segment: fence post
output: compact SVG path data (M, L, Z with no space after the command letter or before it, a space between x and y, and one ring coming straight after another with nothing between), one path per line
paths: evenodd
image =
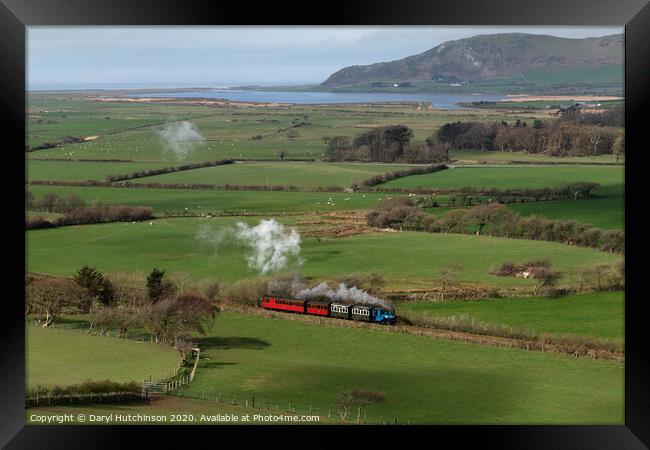
M252 408L255 408L255 398L256 397L252 396Z

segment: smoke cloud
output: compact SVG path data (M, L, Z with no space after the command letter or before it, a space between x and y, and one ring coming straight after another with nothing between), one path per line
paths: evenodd
M239 221L234 228L222 228L215 231L206 226L200 228L197 233L196 239L215 248L215 257L218 247L228 238L232 238L246 247L248 251L246 258L249 268L256 270L262 275L284 269L288 266L293 257L298 257L301 249L301 239L299 233L294 229L286 230L285 226L274 220L263 220L257 225L252 227ZM298 264L302 264L302 260L298 259Z
M296 298L301 299L323 298L324 297L336 301L347 302L369 306L378 306L387 309L392 310L393 306L390 302L373 296L362 290L356 287L349 287L344 283L339 284L337 290L332 290L327 283L323 282L313 288L301 290L295 294Z
M170 151L179 159L185 159L196 147L205 143L205 139L194 125L190 122L186 121L168 123L163 129L158 132L166 149Z

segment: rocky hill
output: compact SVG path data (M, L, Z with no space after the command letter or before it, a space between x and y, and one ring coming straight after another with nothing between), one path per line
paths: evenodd
M624 36L620 34L595 38L573 39L521 33L508 33L506 34L478 35L468 38L446 42L420 54L394 61L358 66L350 66L333 73L322 85L332 87L378 82L405 83L424 80L442 83L473 83L520 75L524 76L524 72L538 69L544 71L583 68L600 68L613 65L620 65L622 74Z

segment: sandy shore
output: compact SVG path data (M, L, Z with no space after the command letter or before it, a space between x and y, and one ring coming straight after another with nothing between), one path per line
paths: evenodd
M273 102L249 102L225 100L199 99L197 98L175 98L171 97L167 98L155 97L86 97L85 99L87 100L103 102L116 102L139 103L177 103L203 105L207 105L224 106L229 105L242 107L259 106L265 106L270 107L286 105L281 103Z
M513 102L545 101L596 101L619 100L623 100L623 97L613 96L600 96L578 95L539 95L517 94L507 95L507 98L502 101Z

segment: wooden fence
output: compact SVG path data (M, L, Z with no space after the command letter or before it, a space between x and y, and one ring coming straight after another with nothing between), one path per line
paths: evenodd
M166 395L170 391L175 390L191 382L195 375L200 357L200 349L197 347L191 349L194 353L195 359L192 369L188 375L178 375L166 380L143 380L143 385L142 392L146 394L151 393Z

